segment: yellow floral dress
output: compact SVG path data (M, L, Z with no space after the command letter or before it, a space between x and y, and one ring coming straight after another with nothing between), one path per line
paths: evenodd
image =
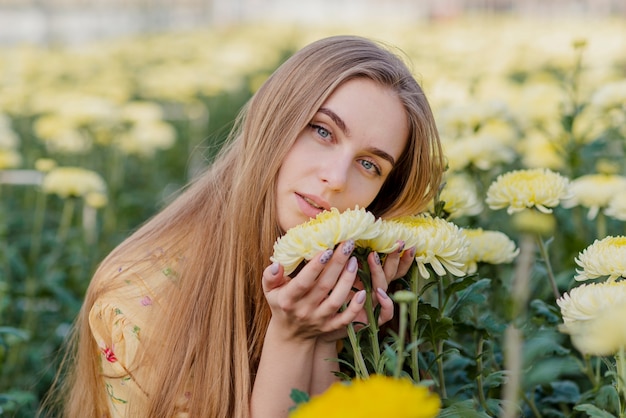
M127 417L131 405L133 410L146 410L148 402L148 395L144 389L155 364L140 364L138 356L138 349L143 342L158 340L159 327L153 320L171 307L167 305L168 298L161 296L177 290L178 271L182 257L168 257L163 250L156 250L144 261L128 266L119 266L116 271L100 274L97 279L101 283L109 281L121 284L99 296L90 311L89 322L92 334L99 348L100 372L109 402L110 418ZM185 391L179 397L176 417L187 417L186 409L189 393Z

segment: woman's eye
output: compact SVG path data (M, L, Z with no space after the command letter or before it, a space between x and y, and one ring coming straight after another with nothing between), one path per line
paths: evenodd
M314 130L315 130L318 135L322 138L324 139L328 139L331 135L330 131L318 125L312 124L310 124L310 127Z
M381 174L381 172L379 168L376 164L371 161L367 160L361 160L361 163L364 168L368 171L372 171L379 175Z

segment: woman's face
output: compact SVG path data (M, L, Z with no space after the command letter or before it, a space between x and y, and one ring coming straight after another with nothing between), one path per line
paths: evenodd
M341 211L357 206L366 208L375 198L405 147L409 131L407 115L400 100L394 91L369 79L361 78L348 81L337 88L317 112L309 124L300 134L286 156L278 173L277 186L277 208L279 225L283 231L314 218L320 212L334 207Z

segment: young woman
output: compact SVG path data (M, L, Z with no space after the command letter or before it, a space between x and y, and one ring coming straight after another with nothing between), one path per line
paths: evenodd
M236 417L285 418L292 403L288 396L293 387L313 394L323 392L334 380L335 362L325 360L337 357L337 341L345 336L346 325L355 320L363 321L363 293L352 290L356 275L356 259L350 255L355 244L350 241L323 252L288 278L280 265L269 262L275 240L289 228L313 218L320 211L334 207L342 211L359 205L384 218L419 213L436 193L444 169L437 131L426 97L401 59L376 43L359 37L343 36L319 40L297 52L273 74L246 105L229 142L216 161L173 202L116 248L101 264L91 283L75 330L76 343L63 407L67 417ZM405 274L413 258L412 249L388 255L383 266L374 253L368 258L383 323L393 316L393 305L385 292L390 281ZM343 313L338 310L348 300L350 305Z

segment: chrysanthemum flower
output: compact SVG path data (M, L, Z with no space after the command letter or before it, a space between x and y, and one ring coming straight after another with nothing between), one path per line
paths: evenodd
M559 328L563 332L569 334L575 347L582 353L596 355L608 355L616 353L620 347L626 345L626 323L616 318L622 318L626 313L626 283L625 281L586 284L580 285L558 299L557 303L560 308L564 324Z
M597 240L580 253L575 262L583 269L577 269L577 274L574 278L578 281L582 281L599 277L608 276L608 280L614 280L621 277L626 277L626 236L609 236L601 240Z
M357 207L353 210L347 210L341 213L335 208L322 212L314 219L289 229L286 234L279 238L274 245L274 252L271 261L280 263L284 268L285 274L289 274L295 270L302 261L311 259L319 252L334 247L339 243L351 239L367 240L377 236L380 225L376 220L373 214L362 208Z
M477 269L477 263L481 262L493 264L511 263L519 253L519 249L511 239L505 234L499 231L485 230L478 228L476 229L462 229L462 232L468 240L469 244L467 254L467 259L465 267L468 273L474 273Z
M411 231L411 237L405 241L405 248L415 247L416 251L415 257L420 274L424 278L431 277L425 265L429 264L436 273L441 276L445 275L447 271L454 275L459 276L465 275L463 269L467 255L468 241L458 226L441 218L435 218L427 214L403 217L394 220L404 225Z
M0 170L19 167L22 162L22 155L18 151L10 149L6 150L0 149Z
M490 208L495 210L507 207L507 213L511 214L527 208L535 207L540 211L546 213L552 213L552 208L558 205L560 201L569 197L569 180L559 174L548 169L529 169L527 170L516 170L500 175L490 186L487 192L486 202Z
M78 167L59 167L53 169L45 175L42 184L42 188L45 193L52 194L56 194L63 198L72 197L81 197L93 192L98 192L103 193L106 189L106 184L100 175L96 172Z
M396 379L391 377L379 375L374 375L366 380L354 380L348 383L344 382L338 382L334 384L323 394L313 397L309 402L302 404L290 414L290 418L376 418L383 417L406 418L435 418L440 410L440 399L425 387L416 385L408 379Z
M613 196L604 212L609 216L622 221L626 221L626 193L621 193Z
M449 214L449 219L458 218L464 216L471 216L479 214L483 209L483 204L479 198L475 183L468 176L460 174L454 174L447 177L445 184L440 195L440 200L444 202L444 210Z
M613 197L626 192L626 177L618 175L608 174L591 174L584 175L571 181L570 189L572 193L572 197L563 202L563 207L573 207L578 205L589 208L588 219L594 219L597 215L600 209L607 206Z
M366 239L360 238L355 243L356 247L361 248L368 248L373 251L383 254L388 254L398 250L400 240L406 242L412 239L412 231L408 229L405 225L391 220L377 220L377 234Z

